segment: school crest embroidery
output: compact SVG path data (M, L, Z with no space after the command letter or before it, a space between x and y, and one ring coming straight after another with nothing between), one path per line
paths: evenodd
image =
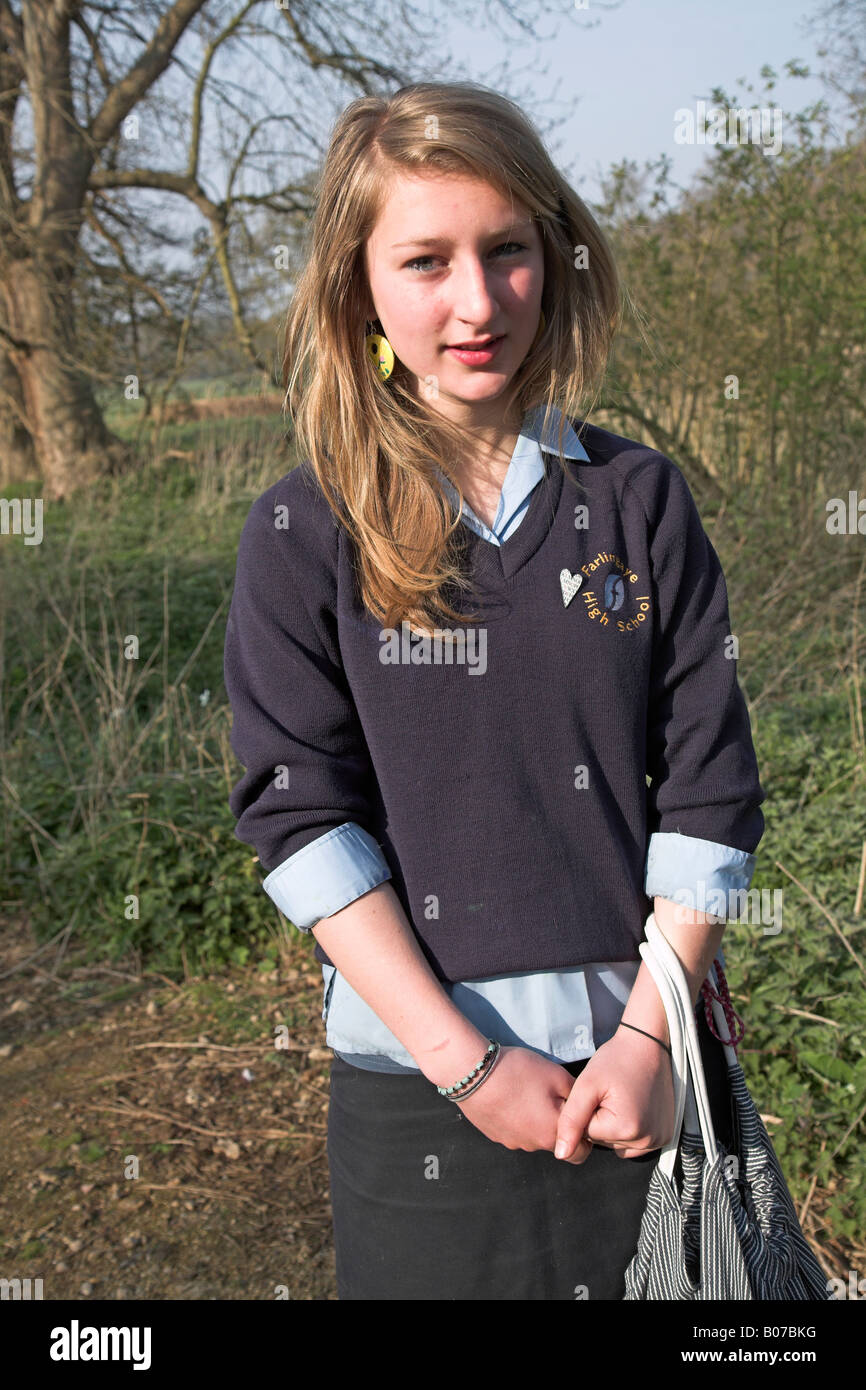
M651 605L648 583L617 554L600 550L595 557L574 573L565 567L560 574L560 582L564 604L567 608L578 592L582 589L583 612L590 621L597 622L600 627L623 634L632 633L640 629L649 616ZM583 588L585 578L589 581L589 587Z

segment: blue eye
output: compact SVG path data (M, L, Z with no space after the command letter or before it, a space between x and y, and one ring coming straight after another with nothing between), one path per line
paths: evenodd
M512 247L519 253L527 249L524 244L516 242L506 242L495 248L494 255L505 248ZM432 256L423 256L406 263L405 269L414 269L423 263L431 261L436 258Z

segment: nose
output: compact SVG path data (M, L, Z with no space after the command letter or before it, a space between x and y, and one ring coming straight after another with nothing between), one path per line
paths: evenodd
M459 321L481 331L494 320L498 311L498 302L492 293L488 281L488 271L483 262L473 255L463 260L452 278L454 315Z

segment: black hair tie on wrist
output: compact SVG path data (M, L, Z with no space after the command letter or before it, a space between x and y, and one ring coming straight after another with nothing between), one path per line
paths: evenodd
M620 1026L624 1026L632 1029L655 1041L667 1052L668 1056L672 1059L672 1051L670 1047L661 1040L637 1027L621 1020Z

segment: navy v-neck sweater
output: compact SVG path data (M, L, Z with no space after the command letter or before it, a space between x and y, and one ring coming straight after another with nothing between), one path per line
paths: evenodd
M380 845L404 910L438 979L458 981L517 971L552 970L600 960L635 960L651 903L642 888L647 846L653 831L677 832L753 852L763 833L761 788L746 706L736 678L724 575L682 473L669 458L634 441L573 420L590 461L567 460L568 476L551 457L519 529L498 548L464 527L465 556L474 583L462 606L479 612L472 622L450 624L454 644L381 628L359 600L352 542L326 503L306 460L254 502L242 533L225 649L225 679L234 714L231 744L246 771L229 797L239 838L253 845L266 872L347 820L362 825ZM316 959L333 964L317 942Z

